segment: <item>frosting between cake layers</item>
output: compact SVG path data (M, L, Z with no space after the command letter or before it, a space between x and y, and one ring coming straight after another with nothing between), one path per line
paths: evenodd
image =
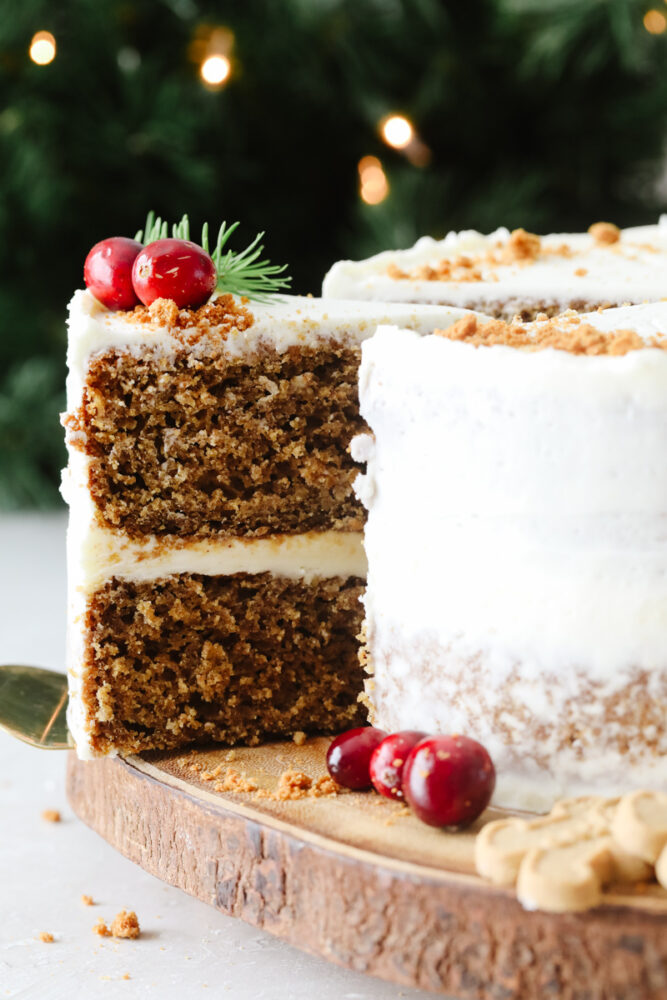
M365 605L377 701L383 706L377 722L385 727L460 730L480 738L500 766L508 759L498 726L513 732L526 761L538 748L527 735L526 718L545 725L539 749L550 761L550 768L533 767L516 780L511 767L501 767L497 801L518 806L546 805L553 796L666 781L665 765L646 745L664 740L665 726L651 722L629 745L626 758L610 746L623 743L624 725L620 712L604 721L611 744L584 751L576 739L564 749L549 728L549 719L572 717L592 729L602 721L603 706L641 682L659 717L667 676L667 352L647 347L621 356L577 356L552 348L532 354L504 346L480 347L436 337L419 338L394 328L383 328L362 347L361 410L375 434L355 439L353 457L368 464L357 491L370 512L364 541L370 567ZM584 320L607 330L631 328L646 336L667 330L667 303L589 314ZM456 702L448 685L458 666L478 683L478 695ZM487 699L502 707L500 693L511 686L513 702L494 720L475 709Z
M485 255L507 244L511 234L503 227L488 235L474 231L450 232L442 241L423 236L412 248L398 251L385 251L363 261L338 261L324 278L323 295L327 300L336 298L379 299L408 302L447 302L460 307L494 308L506 304L517 312L529 302L547 307L579 301L593 304L653 301L665 297L667 269L667 216L661 216L658 225L622 229L619 242L600 246L589 233L556 234L540 237L541 245L548 253L535 259L500 264L484 262ZM422 279L410 273L424 267L435 267L444 260L454 261L461 256L480 257L478 280L457 280L458 274L447 280ZM392 277L393 268L399 268L407 277ZM558 247L567 247L569 255L559 254Z

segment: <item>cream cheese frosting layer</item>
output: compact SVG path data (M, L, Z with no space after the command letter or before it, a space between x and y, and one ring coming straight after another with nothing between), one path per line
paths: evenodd
M503 346L479 347L438 337L418 338L408 331L385 327L363 345L360 378L361 409L374 434L356 438L352 454L368 464L357 491L370 512L364 541L370 566L365 604L379 725L395 728L456 729L480 738L499 765L503 804L533 806L556 795L667 781L667 758L649 749L665 742L667 724L667 351L647 347L621 356L583 356L552 349L531 353ZM585 734L634 683L642 686L662 721L642 727L616 716L605 723L610 744L584 749L576 737L565 747L550 723L564 717ZM591 314L583 319L608 330L630 328L647 336L667 330L667 303ZM507 732L512 732L526 760L539 748L522 734L538 722L544 725L540 749L549 757L549 766L535 766L517 778L515 766L507 763ZM458 666L478 675L478 695L456 699L451 682ZM482 703L511 689L511 701L499 721L479 709ZM612 748L623 741L626 724L630 729L627 756Z
M221 353L233 357L249 356L264 346L282 354L291 347L317 345L332 339L343 339L357 344L373 334L378 325L390 323L428 334L435 328L456 321L463 313L447 306L432 306L392 303L362 303L358 301L325 301L317 298L284 296L268 304L250 303L246 307L253 317L253 323L246 329L227 329L222 337L215 327L192 343L185 343L181 332L157 323L137 322L131 315L107 310L86 290L78 290L69 304L68 367L67 393L69 412L79 405L90 358L109 350L127 351L139 357L149 351L168 356L184 349L196 356Z
M637 303L665 298L667 286L667 216L661 216L658 225L622 229L618 242L602 246L589 234L556 234L540 237L542 253L533 260L520 260L503 264L484 262L484 256L506 245L512 236L505 227L485 235L473 230L449 233L442 241L423 236L412 248L399 251L386 251L362 261L339 261L330 269L323 282L323 298L383 299L388 301L445 302L462 307L474 304L480 308L495 306L499 303L537 303L547 305L579 301L597 304L630 302ZM435 267L443 261L454 261L462 256L478 257L479 280L420 280L419 276L391 277L396 268L409 274L425 267ZM566 247L567 254L557 252Z

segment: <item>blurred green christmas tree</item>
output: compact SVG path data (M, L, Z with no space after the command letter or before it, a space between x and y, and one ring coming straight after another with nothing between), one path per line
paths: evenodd
M661 185L667 104L665 13L633 0L234 0L219 4L202 0L1 0L0 13L0 506L52 504L63 455L56 413L62 402L65 303L81 279L83 259L90 245L107 235L135 233L150 206L169 219L188 211L196 229L204 220L243 219L238 244L265 228L267 253L273 260L289 262L296 292L316 292L331 261L410 243L424 232L442 236L449 228L522 225L536 231L578 229L601 217L626 225L654 220L666 197ZM416 139L401 151L384 143L378 124L391 112L401 113L414 125ZM41 29L55 38L55 58L41 66L28 55L32 38ZM205 84L201 67L213 55L207 74L224 82ZM372 168L360 190L359 164Z

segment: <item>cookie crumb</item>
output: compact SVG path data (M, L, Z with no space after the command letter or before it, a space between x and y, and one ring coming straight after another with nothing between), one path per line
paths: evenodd
M296 731L292 737L293 742L298 746L302 746L306 742L307 736L305 732L301 731Z
M175 301L167 298L159 298L154 300L148 308L148 312L152 321L160 323L169 326L175 325L179 315L179 310Z
M54 937L52 933L43 931L39 935L39 940L44 943L54 943Z
M137 939L140 935L140 928L138 919L134 911L127 911L123 908L114 918L111 924L110 932L113 937L127 939Z
M45 809L41 815L43 820L52 823L57 823L61 822L61 815L59 811L54 809Z
M81 902L86 906L90 906L94 905L93 899L90 895L82 894L81 898Z
M97 922L92 929L94 933L101 937L111 937L111 931L102 917L100 917Z
M281 774L276 793L278 799L283 800L294 800L302 798L306 796L312 787L312 779L302 771L294 770L287 770Z
M316 798L333 795L337 795L342 791L342 787L337 784L331 776L326 775L321 777L314 782L310 791L310 795Z
M503 249L502 256L504 262L511 263L517 261L526 261L535 260L539 256L541 245L540 237L534 234L528 232L522 228L513 230Z
M610 245L620 241L621 232L618 226L608 222L597 222L590 226L588 232L599 245Z
M123 974L122 979L125 980L130 980L131 978L130 974L126 972L126 973Z

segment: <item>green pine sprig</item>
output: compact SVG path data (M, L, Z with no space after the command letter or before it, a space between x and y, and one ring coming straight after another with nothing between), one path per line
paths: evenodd
M214 248L210 250L208 222L203 225L200 244L214 261L218 277L216 287L218 291L242 296L263 303L279 292L288 288L292 278L284 274L288 265L275 265L260 259L264 249L261 243L264 233L259 233L251 243L239 253L226 248L230 238L238 226L238 221L229 226L224 221L219 229ZM136 233L135 239L147 245L157 240L169 237L169 224L149 211L144 228ZM172 238L190 240L190 226L188 217L185 213L180 221L171 227Z

